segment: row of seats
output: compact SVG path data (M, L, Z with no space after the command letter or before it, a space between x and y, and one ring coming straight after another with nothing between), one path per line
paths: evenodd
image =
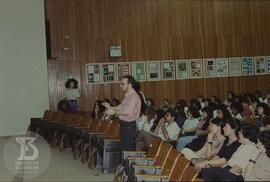
M57 112L46 110L42 118L31 118L30 128L28 129L39 134L43 136L52 147L57 148L61 151L70 146L72 149L73 158L76 159L80 158L82 162L87 164L91 168L95 167L96 162L100 163L102 169L108 171L112 171L118 166L120 162L119 137L119 124L118 120L114 118L110 118L109 120L103 120L93 119L88 112L76 114ZM104 155L97 156L100 152Z
M123 159L123 164L124 168L121 174L121 166L116 173L116 178L121 178L117 181L202 181L196 177L198 174L196 169L181 153L174 149L173 149L172 145L163 141L159 138L155 137L152 141L147 153L143 151L124 151L122 155Z

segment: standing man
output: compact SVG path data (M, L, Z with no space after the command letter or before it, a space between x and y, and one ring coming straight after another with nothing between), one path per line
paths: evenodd
M125 94L125 96L122 102L119 106L113 107L112 107L108 104L104 103L104 106L108 109L104 112L108 115L115 115L119 116L120 122L120 145L121 151L131 151L135 150L136 127L136 120L140 117L141 103L142 105L141 100L139 96L135 90L137 85L135 84L137 84L135 80L132 76L126 76L122 78L120 86Z

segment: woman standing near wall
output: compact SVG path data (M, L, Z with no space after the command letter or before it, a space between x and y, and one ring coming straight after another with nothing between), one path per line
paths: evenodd
M67 100L67 108L68 112L75 113L77 113L79 105L78 103L79 101L80 94L78 88L78 81L74 79L69 79L65 84L66 89L64 91L64 99Z

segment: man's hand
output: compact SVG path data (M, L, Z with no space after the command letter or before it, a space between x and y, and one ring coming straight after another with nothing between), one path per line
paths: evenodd
M158 125L161 126L159 127L165 126L165 119L163 118L162 117L159 121Z

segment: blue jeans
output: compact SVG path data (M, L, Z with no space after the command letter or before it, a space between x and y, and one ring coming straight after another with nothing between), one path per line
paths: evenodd
M180 151L185 148L185 146L189 143L194 139L198 137L196 136L182 136L184 137L180 137L177 143L177 150Z
M67 103L67 108L68 112L76 114L74 113L77 113L78 109L78 101L76 100L68 100Z

